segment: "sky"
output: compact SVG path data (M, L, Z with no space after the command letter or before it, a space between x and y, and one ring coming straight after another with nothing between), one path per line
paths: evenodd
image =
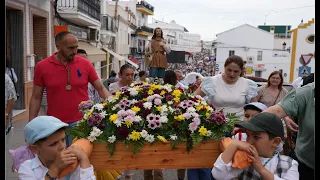
M146 0L155 8L154 12L154 16L149 16L149 23L151 23L153 18L159 20L163 20L169 23L172 19L178 24L186 27L190 33L200 34L202 40L209 41L215 39L217 34L244 24L249 24L256 27L265 23L268 25L291 25L293 29L299 25L302 19L305 23L315 17L315 0Z

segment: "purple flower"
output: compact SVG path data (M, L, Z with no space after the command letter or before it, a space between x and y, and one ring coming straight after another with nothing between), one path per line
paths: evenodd
M211 114L209 118L206 119L206 122L213 124L220 125L226 124L226 119L223 113L221 112L216 112L218 113Z
M100 124L103 118L99 113L93 113L92 116L90 116L87 122L90 127L97 126L97 128Z
M174 110L174 114L176 115L180 115L181 111L181 110L177 108L177 109Z
M192 120L193 122L194 123L198 125L200 125L201 121L198 117L196 117Z
M93 101L89 100L85 101L84 101L79 104L78 109L79 111L83 111L91 109L93 105Z
M148 127L153 130L157 128L157 124L156 126L155 122L151 122L153 121L149 122L151 121L148 122Z

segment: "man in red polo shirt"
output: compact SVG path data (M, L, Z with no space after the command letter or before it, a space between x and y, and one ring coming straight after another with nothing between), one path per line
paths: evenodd
M78 121L82 119L82 115L78 110L78 106L81 102L89 99L88 94L88 83L92 84L94 88L98 91L101 98L106 99L110 94L105 88L98 76L92 64L86 59L77 55L78 41L76 37L70 32L65 31L57 34L55 38L56 47L58 52L36 64L34 76L34 82L33 93L30 101L29 112L29 121L37 117L39 112L43 91L46 86L48 107L47 115L56 117L64 122L69 124L69 128L74 127ZM67 136L66 141L68 147L72 142L71 136Z

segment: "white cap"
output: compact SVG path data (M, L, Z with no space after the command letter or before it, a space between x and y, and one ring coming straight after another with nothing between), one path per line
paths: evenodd
M245 107L242 108L247 109L251 106L252 107L253 106L261 110L261 112L267 109L268 107L262 103L258 102L253 102L249 103L243 106Z

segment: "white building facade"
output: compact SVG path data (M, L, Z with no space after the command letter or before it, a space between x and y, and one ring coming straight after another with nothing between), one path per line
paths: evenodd
M310 73L314 73L315 69L315 61L313 56L315 51L315 22L314 17L313 19L307 22L308 23L301 24L296 28L291 30L292 35L291 37L292 49L291 47L290 66L290 82L299 77L305 76L309 74Z
M169 46L170 46L172 50L177 51L184 51L193 53L200 52L201 52L201 36L197 34L188 33L188 31L182 26L176 23L174 20L169 23L168 23L154 19L153 19L151 24L147 25L150 27L155 29L155 28L159 27L163 30L163 34L164 38Z
M284 82L288 82L290 69L289 68L290 61L289 56L289 52L284 50L276 49L274 48L275 42L274 34L250 25L245 24L226 31L219 34L217 34L217 38L215 42L216 52L216 75L224 71L224 64L226 59L231 55L237 55L243 58L244 61L248 61L246 67L247 67L246 76L254 76L261 77L267 79L271 72L276 71L274 70L282 71L284 76Z

